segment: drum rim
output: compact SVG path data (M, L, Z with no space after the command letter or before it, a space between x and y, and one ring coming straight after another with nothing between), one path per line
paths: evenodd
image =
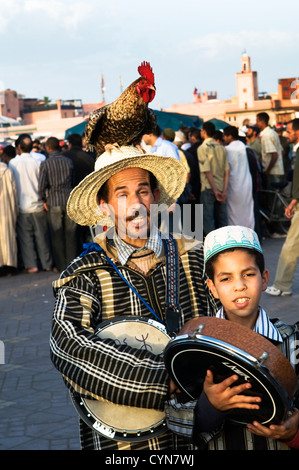
M166 420L165 416L156 423L154 425L139 429L134 431L121 429L116 426L112 426L99 419L92 411L86 402L86 400L94 400L85 398L76 393L71 393L71 397L75 406L80 416L86 424L103 437L125 442L130 441L134 442L137 441L142 441L150 439L167 431ZM104 429L109 432L104 433Z
M179 351L170 358L171 350L175 348L179 342L183 345L191 345L187 352L194 351L198 353L199 349L192 349L192 345L215 346L224 345L227 354L236 359L241 359L254 370L268 380L286 405L289 404L288 396L284 388L276 378L271 373L268 368L252 355L244 351L233 345L221 340L196 333L196 337L191 337L187 334L178 336L167 344L164 353L164 361L169 374L178 387L182 387L183 391L193 400L198 399L192 395L183 387L181 382L177 378L173 365L175 358L187 351ZM272 403L273 407L272 416L262 422L263 425L270 423L275 417L278 407L274 401L272 396L260 379L254 375L249 371L250 376L259 383L266 392ZM244 366L236 362L237 367L244 369ZM233 421L242 423L244 422L234 418Z
M156 320L149 317L129 315L124 315L126 316L120 316L114 317L110 319L105 320L95 327L95 332L96 336L98 334L106 328L114 324L121 323L136 322L147 323L155 327L165 333L166 335L169 339L170 340L171 338L167 332L167 330L165 326L161 323Z

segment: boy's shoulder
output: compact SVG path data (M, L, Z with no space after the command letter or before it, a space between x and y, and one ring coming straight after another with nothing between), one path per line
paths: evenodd
M291 325L286 323L278 318L271 318L270 320L273 324L279 331L283 339L287 338L296 333L299 332L299 322L294 323L296 324Z

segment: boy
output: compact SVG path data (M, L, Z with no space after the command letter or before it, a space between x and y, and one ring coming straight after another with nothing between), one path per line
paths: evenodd
M256 233L246 227L234 226L227 226L211 232L205 239L204 248L204 255L208 286L215 298L219 299L222 305L221 309L217 312L216 317L224 318L247 327L277 343L288 359L293 358L297 363L294 352L299 336L298 329L290 327L278 321L271 322L265 311L259 305L261 294L267 288L269 273L264 266L264 259L261 247ZM213 373L207 370L202 392L196 404L177 405L177 411L184 411L188 419L188 409L194 408L193 438L200 449L249 450L286 450L292 448L299 448L299 412L295 407L289 419L279 425L264 426L255 421L247 425L241 425L229 420L230 410L237 408L255 409L261 405L259 397L241 395L250 384L233 386L238 377L234 375L217 384L213 382ZM168 423L171 427L171 411L165 409L169 418ZM298 363L296 372L298 376Z

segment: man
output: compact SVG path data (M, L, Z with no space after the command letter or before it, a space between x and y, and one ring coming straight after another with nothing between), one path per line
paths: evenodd
M94 165L94 160L91 155L86 152L82 149L82 137L78 134L71 134L67 137L68 145L68 149L62 153L71 160L72 160L74 168L74 186L77 186L82 179L86 176L93 171Z
M252 181L246 150L244 143L239 140L238 129L234 126L229 126L224 129L223 139L225 143L230 170L230 176L227 194L227 203L228 225L239 225L254 229L255 224L254 217L254 212L252 192Z
M143 140L145 144L151 147L150 152L154 154L162 155L175 158L180 161L180 159L177 147L174 143L161 136L161 131L158 125L154 132L150 134L143 135ZM166 135L168 135L167 133L166 131ZM174 137L175 133L173 136Z
M21 135L15 142L17 156L11 159L8 166L13 172L17 188L18 200L17 236L22 260L25 269L27 273L35 273L39 271L39 262L44 270L50 271L52 267L52 257L50 247L47 219L46 213L43 206L43 202L40 197L38 191L38 179L41 162L33 158L31 154L32 148L32 141L29 135Z
M46 159L46 155L45 154L42 150L41 141L40 143L39 139L35 139L33 142L33 146L31 154L32 157L35 158L41 162L45 160Z
M293 176L292 199L285 211L285 215L292 220L287 236L281 251L276 272L274 283L273 285L267 288L266 293L275 296L286 296L291 295L293 279L299 256L299 120L297 117L287 124L286 135L289 143L294 145L294 150L296 153L296 161Z
M0 276L16 274L17 270L17 250L16 229L16 225L18 209L18 202L16 185L13 173L4 162L0 162L0 236L1 240L0 249ZM7 147L4 148L4 153L7 152Z
M204 122L201 131L203 142L198 148L197 151L200 173L201 187L201 194L200 199L203 206L203 227L205 236L211 231L217 228L227 225L226 191L227 191L229 179L229 167L225 148L214 140L215 128L214 124L210 122Z
M275 127L275 132L278 134L280 143L282 148L283 161L284 169L284 178L287 179L288 177L289 172L291 168L290 150L290 146L287 138L284 134L285 129L283 125L279 125Z
M200 203L200 194L201 190L200 175L199 164L197 156L197 151L202 142L201 133L201 129L191 128L189 135L189 140L191 145L185 152L186 157L187 159L191 174L190 178L190 182L192 189L192 193L194 196L196 203Z
M262 148L262 158L261 162L264 179L264 183L265 189L274 189L270 187L272 183L279 182L284 174L283 158L282 153L282 148L277 133L269 127L269 114L262 112L256 115L256 124L260 131L260 135Z
M93 171L95 161L93 157L88 153L83 150L82 145L82 139L81 135L77 134L71 134L67 137L68 145L68 149L62 153L67 157L73 162L74 170L74 186L77 186L81 180L82 180L89 174ZM89 227L84 227L79 225L77 227L77 231L78 253L82 249L83 243L87 242L90 238L90 232Z
M255 125L251 126L249 126L246 133L246 141L247 145L251 147L256 154L258 158L258 161L261 162L262 151L261 148L261 141L259 137L259 128Z
M115 337L102 338L94 334L96 327L107 320L113 322L114 317L143 317L168 326L168 316L166 288L178 286L180 303L175 331L179 331L181 325L194 316L212 314L212 309L206 288L203 270L202 244L194 241L187 246L185 239L177 240L163 238L154 224L151 212L154 204L171 205L179 196L184 187L187 172L181 163L170 157L144 154L134 147L121 147L120 151L116 150L102 154L95 163L95 171L88 176L72 191L67 206L69 216L77 223L83 225L99 225L111 228L95 238L95 243L87 247L86 253L72 262L54 286L56 298L51 339L52 360L56 368L62 373L66 384L70 390L99 401L103 400L119 407L127 406L136 411L136 421L144 408L147 412L162 411L169 392L169 378L166 372L162 356L153 354L150 348L132 348L127 340L125 345ZM188 448L189 444L168 431L166 427L161 435L151 438L149 434L138 443L128 439L124 443L103 428L97 432L81 420L80 426L82 449L107 450L150 449L163 450ZM169 272L165 264L168 247L177 248L180 265L178 284L166 281Z
M60 149L59 140L54 137L50 137L46 142L45 147L49 157L40 165L39 184L39 192L48 216L51 238L53 255L55 267L61 272L78 253L77 246L77 229L76 225L68 216L66 212L66 203L73 186L73 164L71 160L61 154Z
M174 158L180 161L180 157L177 146L172 142L161 135L161 131L158 125L154 132L150 134L143 135L142 139L145 144L150 147L150 153ZM162 218L160 224L160 229L169 232L180 230L180 223L181 217L178 217L179 213L179 208L173 205L167 211ZM168 129L168 133L166 130L166 136L169 136L171 134L171 130ZM175 214L176 208L177 209L176 216Z
M16 150L14 146L12 145L8 145L3 148L3 162L7 164L8 165L11 159L16 157Z

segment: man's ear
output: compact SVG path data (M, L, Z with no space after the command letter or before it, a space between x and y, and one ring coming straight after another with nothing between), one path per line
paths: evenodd
M208 289L209 288L212 293L214 297L218 299L219 297L215 286L213 282L209 277L207 280Z
M105 216L109 216L111 215L109 209L109 205L108 203L103 200L105 199L100 199L99 205L100 209Z

